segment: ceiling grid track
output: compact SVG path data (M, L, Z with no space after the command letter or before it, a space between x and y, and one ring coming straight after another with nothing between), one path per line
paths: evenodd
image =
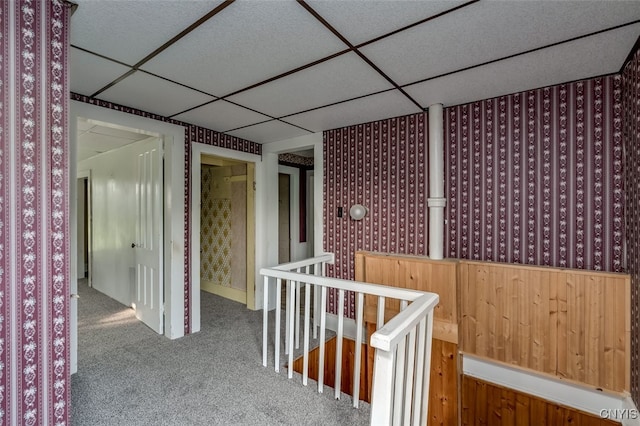
M200 15L194 14L193 19L185 20L182 25L187 25L189 22L193 22L183 30L132 65L114 58L111 54L95 49L91 45L84 47L79 46L76 42L71 44L71 47L86 54L84 58L88 58L89 54L106 61L113 62L113 71L118 69L118 65L121 68L118 70L121 74L114 79L116 73L111 71L111 81L105 85L106 78L101 83L104 86L92 87L91 90L95 92L88 97L95 98L140 71L128 84L133 84L133 79L143 78L144 74L151 85L152 77L189 90L204 96L196 100L200 102L184 103L179 108L181 111L173 113L177 108L165 115L171 119L199 109L219 101L225 101L226 106L217 107L213 110L222 111L228 116L236 112L232 109L238 107L248 112L244 116L242 114L240 116L244 118L236 120L235 126L227 130L219 130L223 134L257 126L275 121L311 134L322 126L312 124L316 120L316 123L319 123L318 118L325 119L320 117L331 116L332 112L316 114L302 117L303 114L324 109L378 95L394 92L402 95L397 97L378 97L373 102L374 104L384 99L394 99L398 103L403 98L409 101L409 103L402 103L404 111L411 111L414 106L423 112L427 105L433 103L431 98L439 98L437 91L434 93L431 91L434 84L439 84L435 82L425 86L419 84L430 82L474 69L477 69L610 32L609 39L616 37L618 33L612 33L617 30L630 27L640 23L640 19L635 19L624 23L624 19L640 18L635 12L629 15L618 14L617 22L611 20L603 22L605 29L597 26L595 31L585 32L588 27L582 27L582 34L577 31L562 33L564 37L557 37L556 40L560 39L560 42L548 37L545 40L543 36L540 40L548 42L538 47L531 47L532 43L515 45L521 49L529 47L523 50L507 50L503 53L505 55L497 58L483 60L495 56L495 53L503 51L496 50L484 57L476 55L474 58L482 61L454 61L452 63L458 65L449 70L446 67L433 67L430 70L427 65L426 71L427 77L416 79L419 76L415 70L423 70L415 67L406 69L413 69L413 73L402 73L388 65L390 62L387 60L385 61L384 49L391 47L393 51L394 42L399 43L394 36L402 35L404 37L398 40L407 40L414 42L414 57L416 52L416 41L418 44L420 39L416 39L415 33L411 33L409 30L418 31L417 33L420 36L437 31L437 28L450 25L451 22L458 22L450 20L459 18L452 18L447 21L436 23L433 31L430 23L463 10L467 11L461 16L462 22L465 22L464 19L472 19L478 11L475 9L482 6L474 6L473 10L468 10L469 7L477 4L487 5L479 0L470 0L463 3L457 3L454 7L442 6L440 9L430 8L428 16L412 22L411 19L405 19L410 16L406 14L404 21L397 21L403 25L388 25L384 27L385 32L381 35L371 31L366 31L359 33L368 35L364 37L358 35L358 32L348 30L348 27L345 27L344 19L339 17L332 9L324 9L314 4L311 0L295 0L299 7L302 7L315 21L317 21L321 26L316 28L316 34L325 42L325 50L320 58L309 62L302 62L303 65L291 66L289 70L287 67L281 67L287 71L282 72L282 68L270 78L254 79L255 83L249 84L246 78L240 88L228 92L227 94L219 96L209 92L214 88L196 88L198 80L186 78L184 83L175 80L175 75L164 76L165 73L149 67L140 68L169 48L201 27L212 18L233 4L235 0L226 0L221 2L214 8L195 21L192 21ZM367 86L370 91L363 94L361 89L359 94L357 90L347 91L343 95L347 95L344 100L338 96L325 97L322 102L317 102L315 106L308 102L301 102L301 106L306 108L280 108L280 111L271 111L265 105L269 104L259 98L260 94L270 93L272 96L274 88L271 85L266 91L258 92L257 102L254 99L257 93L252 91L247 101L247 96L236 96L299 73L322 64L347 55L350 57L339 62L340 66L344 66L344 64L355 64L355 56L350 54L353 52L366 66L352 66L351 70L358 69L365 75L367 67L375 73L370 75L377 75L381 77L380 79L371 79L371 82L377 82L378 87L374 84ZM329 41L331 38L328 34L318 29L321 28L335 36L344 46L340 49L336 40L332 45ZM238 8L233 7L232 15L225 14L225 16L233 16L233 20L236 21L242 16L237 13ZM506 62L508 65L502 65L500 69L517 67L521 62ZM288 9L283 12L282 19L290 18ZM395 38L391 42L385 41L385 44L375 44L391 37ZM204 117L210 111L200 110L200 117ZM340 50L334 51L334 53L326 54L332 51L327 48L331 46ZM485 74L496 68L484 68ZM343 68L335 68L337 65L330 65L329 68L342 70ZM308 73L306 73L302 81L308 81ZM566 81L558 81L550 85L566 83ZM563 48L563 52L573 48L569 46ZM127 84L118 86L121 92ZM443 79L443 85L452 80ZM288 119L294 116L300 116L292 121ZM534 60L535 56L528 57L528 61ZM404 63L408 66L414 62L409 61ZM228 22L234 22L225 17L228 26ZM332 110L335 117L338 110ZM138 58L130 58L129 63ZM200 13L204 13L206 8L201 9ZM303 22L314 22L310 19ZM181 96L188 97L186 92ZM217 28L217 20L213 28ZM632 33L636 27L630 28ZM610 71L601 75L609 75ZM317 72L310 75L318 76ZM355 105L363 106L362 102ZM275 41L269 47L273 48ZM307 61L312 58L307 55ZM212 125L213 129L219 126ZM581 45L584 50L585 43ZM303 16L298 14L298 19ZM197 34L203 34L197 30ZM524 60L525 65L527 63L527 59ZM624 33L625 36L631 31ZM360 50L367 47L365 51ZM122 67L126 68L124 73ZM291 65L298 65L292 62ZM387 84L382 83L383 79ZM262 112L262 109L269 112ZM593 78L593 74L588 77ZM235 89L227 85L228 88ZM194 113L189 116L194 117ZM443 7L449 8L442 10ZM180 27L176 26L177 31ZM578 80L586 77L577 78ZM265 119L260 120L261 116ZM425 12L422 16L427 15ZM369 46L376 45L372 48ZM290 7L295 8L296 5ZM155 84L159 84L156 80ZM184 98L191 100L192 98ZM293 132L293 129L288 132ZM80 8L82 10L82 3ZM323 82L326 85L326 81Z

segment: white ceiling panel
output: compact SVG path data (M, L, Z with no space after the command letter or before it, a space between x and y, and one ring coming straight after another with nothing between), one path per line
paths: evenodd
M272 115L277 117L325 105L392 88L392 85L354 53L348 53L305 70L239 94L228 99L261 111L268 111Z
M315 132L331 129L393 117L416 113L420 111L416 106L397 90L382 93L324 108L290 116L284 120Z
M359 44L445 11L464 3L464 1L441 1L399 0L395 1L381 0L365 0L346 1L324 0L311 0L307 2L336 29L354 45ZM366 25L358 25L358 23L366 23Z
M220 100L212 103L182 114L177 115L174 118L185 122L221 132L266 121L271 118L264 115L238 106L229 102Z
M287 139L308 134L310 133L300 128L275 120L247 127L230 132L227 134L259 143L268 143Z
M223 96L234 91L332 54L347 47L327 30L301 6L292 0L280 1L237 1L195 31L182 39L141 68L218 96Z
M450 75L425 82L405 87L406 91L419 102L425 106L437 103L443 103L450 106L547 86L589 77L618 72L640 32L640 24L631 26L524 55L463 72ZM592 61L591 56L598 51L598 61Z
M146 111L165 116L169 116L209 101L215 98L182 86L142 72L138 71L100 94L100 98L105 100L119 103Z
M81 161L85 159L101 153L113 150L137 141L149 138L150 136L145 134L129 132L125 130L106 127L98 125L93 125L86 121L81 125L81 120L79 120L78 144L77 160ZM80 131L80 128L87 128L88 129Z
M631 21L640 18L640 1L515 1L511 2L497 1L475 3L460 10L362 48L362 52L394 80L401 85L521 52Z
M70 55L70 79L71 91L77 93L89 96L104 86L127 72L129 68L86 52L72 48Z
M71 43L84 48L121 61L130 65L135 64L217 6L222 1L164 0L160 2L149 0L73 0L80 5L71 19Z

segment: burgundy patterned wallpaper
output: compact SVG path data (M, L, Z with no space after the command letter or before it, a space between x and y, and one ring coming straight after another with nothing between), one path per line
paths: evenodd
M185 305L184 310L184 328L185 334L190 334L190 321L191 301L190 297L191 287L190 259L191 223L191 191L190 187L191 161L191 144L195 142L261 155L261 145L257 143L231 136L166 117L132 108L74 93L71 93L71 99L78 101L143 117L178 125L185 126L185 204L185 215L184 219L185 225L184 234L185 246L184 279L185 283L184 290Z
M631 277L631 393L636 405L640 408L640 247L640 51L636 51L634 58L627 66L622 74L623 86L624 136L625 154L624 158L626 203L626 232L627 270Z
M610 271L623 271L623 206L621 80L620 76L609 76L551 87L543 88L445 109L446 216L448 220L445 233L445 253L447 257Z
M0 55L0 353L0 424L66 424L69 420L69 331L68 327L69 261L69 156L67 127L68 109L68 47L69 11L60 1L19 0L2 0L0 11L0 36L2 48ZM10 110L15 112L14 120L10 121Z
M426 197L427 179L425 166L427 154L426 146L427 128L426 113L417 114L332 130L324 132L324 246L326 251L335 253L336 263L327 270L328 275L348 279L354 279L354 251L362 250L421 255L426 255L425 242L427 238ZM353 221L349 215L350 206L358 202L370 210L362 221ZM352 317L355 310L354 296L350 295L346 301L347 310L346 315ZM331 293L328 301L329 311L336 313L337 294ZM339 206L343 209L343 217L336 217Z

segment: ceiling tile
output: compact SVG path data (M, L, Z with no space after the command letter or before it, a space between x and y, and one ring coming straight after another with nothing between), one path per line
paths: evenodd
M115 79L127 72L129 68L111 61L101 58L97 56L74 48L72 47L70 57L70 81L71 91L77 93L89 96Z
M345 45L324 27L294 0L280 1L259 1L235 2L209 21L146 64L142 68L218 96L223 96L234 91L345 49Z
M354 53L349 53L305 70L239 94L228 99L257 110L268 111L270 115L277 117L333 103L392 88L388 82Z
M84 48L121 61L130 65L135 64L217 6L222 1L189 1L167 0L158 1L146 0L129 1L125 0L73 0L80 5L71 19L71 43Z
M419 112L418 108L409 100L397 90L394 90L320 109L290 116L284 119L287 121L315 132L383 119L398 116Z
M640 2L634 1L607 2L595 1L489 1L477 3L362 48L362 52L394 80L401 85L521 52L634 20L640 18Z
M270 117L260 114L225 101L220 100L173 117L174 118L185 122L221 132L236 128L270 120Z
M226 133L231 135L259 143L268 143L287 139L311 133L302 129L276 120L271 121L247 127Z
M138 71L100 94L100 98L164 116L169 116L209 101L215 98L182 86L142 72Z
M634 25L517 57L417 84L405 87L406 91L419 102L426 106L443 102L448 106L471 102L585 78L618 72L631 48L640 34L640 24ZM598 61L592 61L593 52L598 52Z
M353 44L357 45L411 24L453 8L465 2L463 1L431 1L399 0L393 1L383 0L351 1L318 0L306 0L320 15ZM358 23L366 23L366 25L358 25Z

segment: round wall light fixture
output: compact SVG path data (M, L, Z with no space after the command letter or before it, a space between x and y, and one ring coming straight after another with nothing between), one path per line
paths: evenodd
M360 204L354 204L350 209L350 215L353 220L359 220L363 219L366 215L368 211L368 209L364 206Z

